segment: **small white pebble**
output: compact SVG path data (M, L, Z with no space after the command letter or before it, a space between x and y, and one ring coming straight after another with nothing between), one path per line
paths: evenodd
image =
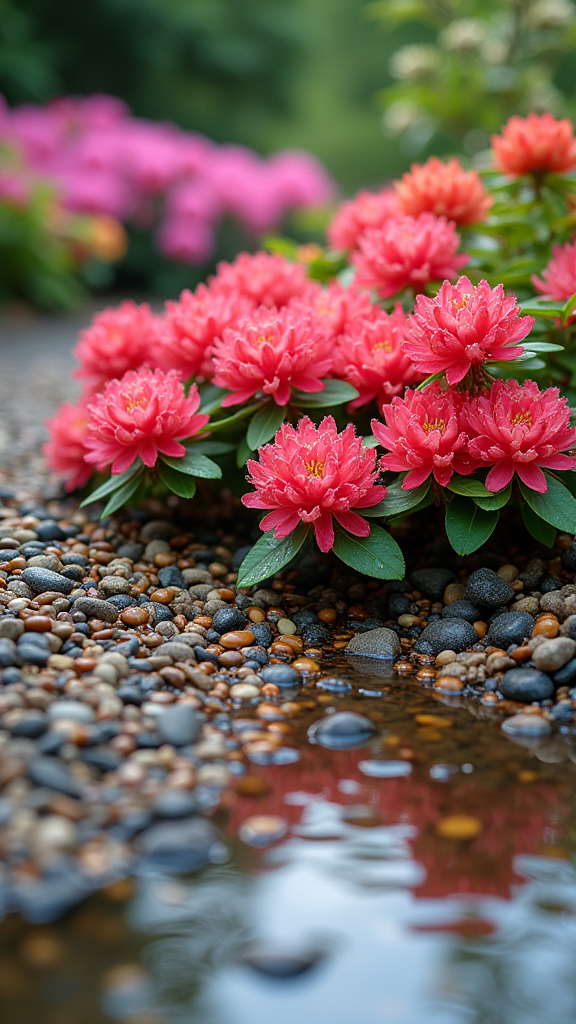
M287 635L292 635L296 633L297 629L295 623L290 620L286 618L282 618L278 620L277 626L280 634Z

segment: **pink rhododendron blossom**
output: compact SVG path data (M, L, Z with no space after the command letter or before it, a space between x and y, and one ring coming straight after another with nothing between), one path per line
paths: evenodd
M446 280L434 298L418 295L414 312L408 319L408 338L403 349L422 373L431 374L445 371L447 382L453 386L462 380L471 367L480 365L487 361L507 361L517 358L525 350L515 344L528 335L534 323L534 317L526 316L522 317L515 296L505 297L502 284L492 289L485 279L475 286L463 275L454 286Z
M236 327L226 329L211 349L215 368L213 380L216 385L233 392L222 400L223 407L242 403L259 392L272 397L279 406L289 403L292 387L307 392L320 392L324 387L320 379L328 374L332 365L332 336L319 317L301 315L288 308L278 310L262 308L255 311L251 316L240 321Z
M359 396L348 405L350 411L377 399L379 404L384 404L403 391L407 384L419 383L423 378L411 361L403 352L402 345L406 337L406 317L401 305L397 304L393 312L389 314L377 306L373 306L370 315L353 319L348 323L339 339L334 358L332 376L348 382L359 391Z
M517 177L529 174L542 174L549 172L564 174L576 167L576 143L571 122L566 118L558 121L549 112L539 115L532 113L525 118L512 116L503 128L500 135L494 135L491 140L496 168L508 175Z
M391 404L383 406L382 411L386 425L376 420L371 421L373 433L384 448L389 449L391 453L382 457L380 464L383 469L407 473L401 488L409 491L419 486L432 474L436 482L442 486L447 486L454 472L466 475L473 471L476 465L468 456L468 436L462 432L461 412L465 397L463 393L442 389L440 382L436 380L421 391L407 390L403 398L393 397Z
M259 462L248 460L249 481L257 490L242 497L243 504L251 508L272 510L261 520L262 531L274 530L277 538L287 537L301 522L313 524L319 549L326 553L333 545L335 539L333 517L345 529L356 536L367 537L370 531L369 523L357 512L375 505L386 496L386 488L376 483L378 473L375 450L362 448L362 438L356 437L353 424L339 434L333 417L327 416L317 428L308 417L303 417L296 426L284 424L277 433L274 442L259 449Z
M507 486L516 472L523 484L543 494L547 489L547 481L542 469L567 470L576 466L576 456L561 453L576 446L576 429L569 426L570 412L567 400L561 397L558 388L549 388L541 392L535 382L530 381L520 384L514 380L496 380L488 395L480 395L466 402L462 411L462 427L470 436L469 450L471 455L479 464L492 466L486 480L486 487L492 491L498 491Z
M246 296L257 306L262 305L280 308L294 298L304 296L307 292L311 283L303 266L292 262L279 255L259 252L254 255L242 252L232 263L218 263L216 275L209 281L213 288Z
M337 211L327 229L327 235L330 246L335 250L351 251L358 248L360 238L368 228L381 228L385 222L404 213L393 189L388 188L379 193L361 191L351 200L343 202Z
M79 339L73 353L80 365L74 372L74 376L82 380L89 395L101 390L109 380L122 377L127 370L138 369L145 364L153 362L153 352L160 328L159 321L147 304L136 304L128 299L117 308L107 308L95 316L90 326L80 332Z
M420 293L428 283L446 278L451 279L456 277L458 270L469 261L468 255L456 255L460 240L453 223L429 213L424 213L417 217L405 217L388 220L381 229L369 229L359 238L359 250L353 254L352 261L357 267L356 283L358 287L373 289L383 298L390 297L408 287Z
M131 369L119 380L112 380L88 407L89 417L89 435L85 443L89 451L85 459L102 470L111 464L113 474L119 474L128 469L139 456L147 467L155 466L159 453L174 457L184 456L187 450L180 441L191 437L208 423L209 416L197 413L201 398L194 384L187 397L176 372L145 368L137 372Z
M328 286L323 288L310 281L310 288L303 296L290 300L287 307L298 313L317 316L325 323L326 327L333 335L335 342L348 326L360 318L369 318L382 309L373 302L369 293L352 285L346 289L338 280L332 280Z
M536 290L542 293L545 300L564 302L576 292L576 241L562 245L557 245L552 248L552 257L542 273L542 279L533 274L531 280ZM575 322L576 314L569 318L569 323Z
M182 292L178 301L167 301L165 305L164 328L157 354L160 365L166 369L175 369L183 380L196 376L211 377L213 373L213 361L208 351L217 338L221 337L225 328L235 325L239 319L250 314L253 307L249 299L239 294L217 290L200 283L193 294L188 289Z
M394 184L402 213L411 216L417 216L427 211L437 216L443 216L459 225L477 224L485 220L494 199L486 194L482 181L476 171L465 171L459 161L454 158L444 163L435 157L431 157L424 165L413 164L409 172L404 174L402 179Z
M46 425L51 438L43 445L43 451L49 468L66 479L64 489L69 492L84 485L93 473L93 467L85 462L85 457L87 452L86 441L88 430L88 414L85 406L63 403L54 417L47 420Z
M155 234L159 249L168 259L195 264L200 264L206 262L212 254L214 247L214 230L210 222L197 218L186 219L165 219Z

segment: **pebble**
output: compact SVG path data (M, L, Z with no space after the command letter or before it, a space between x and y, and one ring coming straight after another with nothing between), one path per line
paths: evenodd
M248 845L260 849L265 848L282 839L288 834L289 826L286 819L278 815L254 815L244 820L240 826L238 833L241 840Z
M478 605L465 598L461 598L454 601L444 607L442 611L442 618L450 618L455 617L464 619L473 624L482 618L482 612Z
M211 628L220 635L239 630L242 631L247 623L247 617L245 613L238 608L226 606L217 610L214 614L212 618Z
M435 829L437 834L444 839L463 841L470 841L478 837L482 830L482 822L477 818L463 814L457 814L448 816L439 820L436 824Z
M455 574L450 570L446 568L425 568L411 573L411 581L414 588L418 590L427 598L437 601L442 600L443 595L448 585L453 584L458 582Z
M82 797L82 788L70 775L63 763L51 757L35 757L29 762L28 773L31 780L35 785L51 789L70 797L78 799Z
M64 700L53 702L47 709L47 717L49 722L65 719L85 724L91 724L95 719L95 715L93 709L87 704L78 701Z
M20 576L20 580L30 587L34 593L43 593L47 591L53 591L63 594L67 594L71 593L75 586L74 582L66 578L59 573L44 568L36 567L31 567L23 570Z
M492 619L488 630L487 639L492 646L500 647L505 650L512 644L521 645L525 639L531 636L535 623L534 617L524 611L513 610L501 614Z
M73 607L74 611L83 613L89 621L91 619L97 619L112 624L116 622L118 617L118 609L113 603L96 598L84 597L78 597L74 603Z
M508 699L525 703L545 700L553 696L555 689L553 682L548 675L537 669L521 667L511 669L506 672L498 684L498 690Z
M532 659L537 668L545 672L556 672L569 662L576 654L576 641L566 637L555 637L557 638L547 640L538 646L532 653Z
M414 644L414 652L436 656L446 649L461 652L474 645L478 638L473 625L463 618L449 618L430 623L423 631Z
M279 687L290 687L298 685L300 681L300 674L293 668L284 664L273 664L267 666L259 672L261 680L265 683L273 684Z
M221 863L227 857L225 845L216 827L203 817L196 817L181 819L176 822L163 822L146 829L137 840L136 846L146 865L154 870L171 874L188 874L199 870L210 863Z
M385 660L397 658L402 649L398 635L392 630L384 627L357 634L348 643L345 649L346 654Z
M359 769L364 775L375 778L407 778L412 772L412 764L408 761L400 761L361 760L358 765Z
M484 608L496 608L502 605L507 605L514 598L514 592L511 586L494 571L487 568L481 568L472 573L466 585L466 595L469 600Z
M535 739L541 738L550 734L552 730L552 725L541 715L535 715L523 713L518 713L505 720L502 724L501 729L511 736L520 738Z
M159 735L163 741L177 747L185 746L195 742L199 737L204 716L188 704L178 704L165 710L157 718L156 725Z
M355 712L343 711L325 717L311 726L308 731L310 741L328 749L342 750L358 748L365 745L372 737L376 731L374 723L369 719Z

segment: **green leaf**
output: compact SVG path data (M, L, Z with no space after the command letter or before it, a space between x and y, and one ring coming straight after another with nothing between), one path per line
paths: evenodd
M528 504L524 504L521 510L524 523L529 533L538 541L548 548L553 547L556 537L556 528L537 515Z
M370 507L366 508L357 509L358 514L368 518L375 517L381 517L387 515L385 504L385 500L383 500L378 503Z
M377 438L373 435L368 435L363 438L362 443L362 447L370 449L377 447L380 443Z
M485 487L484 483L476 478L454 474L451 479L448 485L448 489L454 493L469 497L480 497L489 498L493 496L493 492L491 492Z
M212 419L205 429L212 434L216 431L228 428L248 417L258 410L259 406L255 404L242 407L240 410L222 419L213 420Z
M170 491L183 498L190 498L194 496L196 489L196 480L189 475L179 472L167 465L159 464L159 471L160 478Z
M401 549L388 532L380 527L372 525L368 537L362 537L352 536L336 525L335 541L333 549L335 554L345 563L366 575L382 579L403 579L405 574L405 564Z
M218 465L204 455L189 448L186 453L186 455L181 458L170 457L165 455L159 455L163 463L181 473L203 478L208 479L220 479L222 475L222 471Z
M273 530L266 533L261 537L244 558L239 570L236 587L245 587L253 585L273 575L290 562L302 546L308 534L310 527L300 523L291 534L281 539L275 538Z
M245 435L238 444L236 452L236 464L238 468L242 468L246 463L247 459L251 457L254 454L247 441Z
M542 494L531 489L520 481L520 490L525 500L532 510L546 522L558 529L572 534L576 534L576 500L565 486L554 477L546 473L548 487L546 492Z
M226 390L210 383L200 384L198 388L201 400L199 409L199 413L208 414L220 408L222 400L227 393Z
M138 489L140 482L139 473L127 481L118 489L114 491L102 512L101 519L116 511L128 501Z
M546 342L539 342L528 339L525 343L525 352L545 352L562 351L564 350L564 346L558 344Z
M235 443L219 442L208 439L204 441L197 441L193 442L193 448L194 452L206 455L214 455L225 454L235 450Z
M403 490L401 486L405 473L388 486L386 498L381 503L385 510L383 515L392 516L404 512L415 507L425 497L429 490L431 485L431 480L426 481L418 487L411 490Z
M249 424L246 437L246 440L250 450L254 451L273 437L285 419L286 411L286 406L278 406L275 401L269 401L261 408L256 413Z
M320 392L308 393L292 389L291 403L301 408L324 408L348 403L358 397L358 391L346 382L332 379L324 379L324 389Z
M576 305L576 292L568 299L562 309L561 320L562 326L566 325L566 322L570 316L573 312Z
M530 315L540 317L560 318L563 310L563 303L555 302L549 302L544 300L532 299L520 304L520 312L524 315Z
M123 473L115 475L111 475L109 479L88 496L80 505L81 508L87 505L100 500L119 489L136 475L142 471L142 464L138 458L133 465Z
M467 498L457 494L447 507L445 520L447 536L454 550L460 555L467 555L476 550L489 539L496 526L499 516L499 511L486 511Z
M512 489L511 484L509 486L498 492L494 492L491 497L488 498L476 496L474 498L475 503L481 508L487 511L493 511L501 508L507 504L510 498Z

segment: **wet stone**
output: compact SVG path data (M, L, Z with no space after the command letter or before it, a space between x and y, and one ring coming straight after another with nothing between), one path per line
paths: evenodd
M192 646L178 640L171 640L155 648L155 652L167 657L171 658L175 661L196 661Z
M572 685L576 679L576 657L574 657L555 673L553 677L555 685L560 686Z
M319 623L317 624L308 624L301 628L301 635L302 639L307 646L323 645L330 638L330 630L326 627Z
M481 568L472 573L466 587L466 596L470 600L484 608L496 608L501 605L508 605L515 595L511 586L495 572L487 568Z
M26 643L18 646L18 657L23 665L34 665L38 667L44 667L47 663L50 651L42 647L35 643Z
M77 799L82 797L82 789L78 782L72 778L64 765L52 757L41 756L33 758L28 767L28 772L30 779L35 785L48 788Z
M346 654L387 660L396 658L401 652L401 645L397 633L385 627L381 627L367 632L358 634L351 639L345 648Z
M515 668L506 672L498 684L498 690L508 699L525 703L545 700L553 696L555 689L553 682L548 675L538 669L526 668Z
M483 619L483 613L479 606L465 598L461 598L454 601L444 607L442 611L442 618L461 618L467 620L470 624Z
M52 591L68 595L74 588L74 583L60 574L48 569L37 567L31 567L23 570L20 576L20 580L30 587L34 593L44 593L48 591Z
M410 577L413 587L421 592L425 597L435 601L441 601L447 585L458 582L457 576L450 570L446 568L426 568L412 572Z
M55 702L50 705L47 711L47 717L50 722L65 719L85 724L91 724L95 719L95 715L93 709L87 704L82 703L78 701L66 700L61 700Z
M273 664L267 666L259 672L260 677L264 683L272 683L280 687L292 687L300 684L300 676L298 672L288 665L282 664Z
M240 839L249 846L260 848L265 848L282 839L287 835L289 828L287 820L279 815L253 815L242 823L238 832Z
M42 714L38 712L32 712L9 726L9 730L12 736L32 739L36 739L41 736L46 732L47 724L46 717Z
M478 641L478 636L471 623L461 618L449 618L433 622L426 627L414 644L414 652L436 656L445 650L451 650L457 652L461 652L474 645Z
M503 731L513 737L532 739L537 739L549 735L552 730L551 724L542 716L523 713L519 713L507 719L503 722L501 727Z
M179 789L167 790L158 795L153 805L153 812L158 817L168 819L174 819L187 818L196 813L198 808L198 804L197 799L194 794L188 791Z
M510 611L499 615L491 620L487 636L489 643L506 651L511 644L520 645L526 638L531 637L535 622L534 618L526 612Z
M142 833L137 842L137 849L146 865L155 870L168 873L183 874L192 873L213 862L222 862L226 855L226 849L218 831L212 823L201 817L194 817L171 822L163 822L152 826Z
M316 683L318 689L328 692L337 693L345 693L352 690L352 685L347 681L338 677L324 677Z
M566 637L558 637L544 641L532 652L532 659L537 668L545 672L554 672L559 670L571 660L576 654L576 641Z
M269 647L272 643L274 639L274 634L268 623L263 622L259 623L250 623L250 631L254 636L254 640L255 644L265 647Z
M372 737L376 730L372 721L364 716L352 711L342 711L328 716L313 724L307 732L310 740L325 748L339 750L360 748L365 745Z
M165 588L171 586L181 589L186 589L186 584L184 578L180 569L175 565L171 565L160 568L157 573L158 579L161 587Z

